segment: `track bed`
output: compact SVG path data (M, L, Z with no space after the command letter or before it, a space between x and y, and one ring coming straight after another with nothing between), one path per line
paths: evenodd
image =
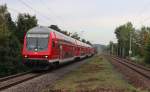
M135 88L131 85L125 80L122 77L119 73L115 71L113 66L108 61L105 57L100 56L96 56L93 58L88 62L84 64L77 69L70 73L66 75L61 79L57 81L52 85L48 87L42 92L135 92L143 92Z
M51 85L57 80L61 78L66 74L69 72L70 72L75 69L76 69L81 65L89 61L90 61L91 58L87 59L86 59L79 61L74 61L74 62L63 65L55 69L53 69L49 71L42 73L33 73L25 75L21 76L23 77L18 77L18 79L11 79L13 80L3 81L0 85L1 86L6 85L7 83L9 84L9 81L11 81L10 83L12 83L16 81L16 83L19 79L23 80L27 78L27 77L29 78L33 76L35 76L35 77L24 81L12 86L7 87L2 89L1 91L4 92L40 92L49 85Z
M150 71L149 69L142 66L134 63L125 59L117 58L119 57L110 56L106 56L111 62L115 67L117 70L123 74L124 78L128 80L128 82L132 84L138 88L146 90L148 90L148 92L150 91Z

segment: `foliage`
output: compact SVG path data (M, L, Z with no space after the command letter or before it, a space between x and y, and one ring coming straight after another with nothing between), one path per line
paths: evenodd
M93 44L89 41L85 42L90 45L91 45Z
M144 56L145 50L144 48L148 42L148 40L150 36L150 28L148 27L143 26L140 30L137 30L134 36L134 42L136 46L135 47L137 52L140 56Z
M15 31L17 28L16 24L14 24L16 23L12 21L11 14L9 13L8 12L5 16L7 26L9 31L12 31L10 32L15 33Z
M29 29L38 25L37 22L36 16L32 16L28 14L19 14L17 21L17 27L16 34L20 42L23 43L23 39L25 34Z
M80 38L77 32L74 33L70 36L75 39L80 40Z
M129 22L116 28L115 33L118 40L118 44L119 52L118 52L120 56L123 56L124 57L129 55L129 48L130 44L129 46L130 40L130 35L131 37L134 32L135 31L131 22Z
M16 29L15 23L11 20L11 16L9 12L8 13L7 8L5 4L4 6L0 6L0 16L1 14L0 19L0 43L1 41L0 48L0 77L16 73L20 71L24 71L22 70L25 69L22 64L21 61L21 56L20 56L21 54L20 43L16 36L14 34L15 29L16 31L15 27Z
M70 36L71 33L66 31L61 30L57 25L52 25L48 27L50 28L61 33L65 35Z
M85 43L86 43L86 40L84 39L80 40Z
M56 25L50 25L49 28L53 29L59 32L62 30Z
M118 41L115 45L113 42L110 42L109 47L108 46L111 55L112 54L118 55L124 57L125 57L129 56L130 40L131 40L131 47L132 53L132 57L138 57L136 56L143 58L144 58L144 59L146 63L150 63L149 60L150 62L150 27L147 27L143 26L139 29L135 29L132 24L132 23L129 22L125 24L120 26L115 29L115 33ZM113 49L112 51L112 47L113 45ZM130 38L131 36L131 39Z
M150 64L150 38L149 38L147 43L145 47L145 62L149 64Z

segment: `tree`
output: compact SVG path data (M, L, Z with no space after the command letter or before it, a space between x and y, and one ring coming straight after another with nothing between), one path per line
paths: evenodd
M22 68L22 65L20 61L19 62L21 53L20 46L20 44L17 38L12 32L13 31L9 31L12 29L13 30L12 26L11 28L10 25L14 25L10 23L14 23L7 20L9 19L6 19L7 14L9 14L8 10L7 12L7 7L5 4L4 6L0 6L0 43L1 41L0 48L0 76L9 75L14 73L20 71L21 67L20 69L17 68L21 66Z
M70 36L75 39L80 40L80 38L78 34L77 33L77 32L74 33Z
M133 32L132 37L132 48L133 54L132 55L136 56L143 57L145 52L145 48L144 48L148 42L148 38L150 37L150 28L148 27L142 26L144 27L142 27L139 29L137 29Z
M5 15L9 12L7 10L7 6L5 4L4 6L0 6L0 42L3 42L4 42L5 38L5 36L6 38L8 34L9 36L7 28L5 27L7 27L6 22ZM2 44L4 43L0 43Z
M69 35L72 34L67 31L64 31L60 29L57 25L52 25L48 27L50 28L63 34L67 36L71 36Z
M132 23L129 22L125 24L120 26L115 29L115 33L118 40L119 55L125 57L123 56L128 56L129 55L129 51L130 37L132 37L133 32L134 34L135 29L133 27Z
M87 44L91 45L93 44L89 41L86 41Z
M86 43L86 40L84 39L80 40L85 43Z
M61 33L67 36L70 36L70 33L67 31L61 31Z
M146 63L150 64L150 38L149 38L147 43L145 47L145 53L144 58Z
M38 25L37 22L36 16L32 16L28 14L19 14L17 21L17 29L16 34L21 43L23 43L24 36L29 29L34 27Z
M61 29L56 25L52 25L48 27L59 32L61 32Z
M7 27L8 25L8 30L12 32L13 33L15 33L17 28L15 22L12 21L11 14L9 13L8 12L5 16Z

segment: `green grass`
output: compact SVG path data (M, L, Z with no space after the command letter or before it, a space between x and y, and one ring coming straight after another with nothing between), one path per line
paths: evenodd
M85 64L83 65L79 68L75 70L67 75L66 75L60 80L56 81L56 83L48 88L49 89L44 90L44 92L50 92L50 90L69 90L66 92L74 92L78 90L87 90L104 89L102 88L109 89L116 89L123 90L125 92L142 92L140 91L129 84L124 80L120 74L115 71L114 71L113 67L106 59L99 56L95 56L94 58Z

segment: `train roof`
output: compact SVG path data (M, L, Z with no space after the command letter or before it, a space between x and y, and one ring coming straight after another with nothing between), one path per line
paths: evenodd
M27 34L30 33L49 33L53 31L53 30L47 27L39 26L35 27L34 27L27 32Z
M55 31L56 35L56 37L57 37L64 40L72 43L75 44L75 39L74 39L69 36L63 34L59 32Z
M63 39L70 42L76 44L80 46L89 47L93 47L89 45L80 41L65 35L50 28L42 26L37 26L32 28L26 33L28 34L32 33L30 34L35 33L46 33L55 32L57 37L57 34L60 35L61 39ZM77 43L75 43L75 42L76 42Z

